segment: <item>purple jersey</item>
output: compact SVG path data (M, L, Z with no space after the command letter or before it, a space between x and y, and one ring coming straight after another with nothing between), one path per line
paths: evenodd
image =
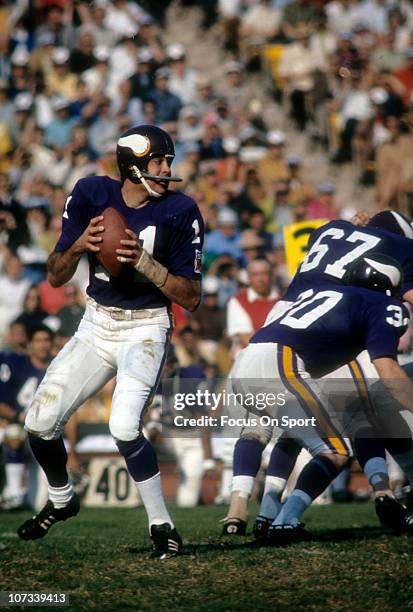
M0 353L0 401L9 405L17 414L28 409L33 399L36 390L43 378L46 372L46 368L42 369L36 368L32 363L28 355L9 352L11 353Z
M150 201L145 207L137 209L128 207L123 199L119 181L104 176L80 179L67 199L63 215L62 233L55 248L57 252L65 251L82 235L92 218L98 216L108 207L116 208L125 218L131 230L135 232L145 249L160 263L167 267L172 274L191 279L201 279L201 255L204 233L204 224L198 208L193 200L180 192L168 192L162 199ZM141 309L168 306L171 302L157 287L135 271L131 266L125 265L120 277L110 277L106 270L101 266L93 254L89 254L89 263L90 273L87 293L101 305L129 309Z
M397 350L399 338L406 331L409 320L409 313L399 300L381 293L363 288L347 286L335 286L329 283L319 284L316 290L311 288L297 293L290 286L288 298L292 301L281 300L273 310L271 320L252 337L250 343L262 343L275 342L289 346L302 358L308 371L314 376L322 376L353 360L362 351L367 349L372 360L382 357L389 357L397 359Z
M372 255L379 253L390 256L397 261L403 271L402 295L413 288L413 239L395 234L381 228L363 227L357 227L349 222L341 220L335 220L317 229L311 236L308 253L298 269L287 292L285 299L290 299L289 294L312 287L316 290L320 283L326 283L342 284L345 273L352 262L362 255Z

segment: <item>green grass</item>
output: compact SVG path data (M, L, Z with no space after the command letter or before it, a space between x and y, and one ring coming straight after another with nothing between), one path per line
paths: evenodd
M225 508L201 507L192 510L174 509L176 523L187 543L182 557L161 562L148 559L150 550L144 510L114 509L95 510L83 509L77 518L55 526L44 540L24 543L15 537L15 528L29 515L21 513L0 513L0 590L64 591L70 594L70 610L195 610L210 611L233 610L295 610L301 607L307 610L413 610L413 538L406 536L397 537L385 533L378 525L371 503L314 507L308 511L305 518L307 527L319 536L320 541L281 548L256 547L251 537L221 539L219 520L224 516Z

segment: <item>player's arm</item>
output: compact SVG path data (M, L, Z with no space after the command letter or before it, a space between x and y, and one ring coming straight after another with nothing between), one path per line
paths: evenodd
M59 287L69 281L73 276L77 268L78 262L84 253L97 253L100 249L98 245L103 239L99 234L105 229L101 224L103 217L99 216L91 219L86 229L76 241L67 249L63 251L53 251L50 255L47 262L47 281L54 287Z
M412 306L413 306L413 289L410 289L403 294L403 300L407 302Z
M389 357L380 357L382 358L373 359L372 361L380 377L381 381L394 398L396 400L406 409L413 413L413 383L405 372L398 363L396 359Z
M201 297L201 282L197 280L193 280L167 273L165 284L160 287L161 291L173 302L178 304L186 309L190 311L195 311L199 304Z
M132 230L126 229L129 239L120 240L124 248L116 249L119 261L132 264L137 271L144 276L162 291L171 301L176 303L190 311L196 310L201 297L201 284L199 280L194 279L190 279L170 273L167 268L160 263L147 252L140 244L137 236Z

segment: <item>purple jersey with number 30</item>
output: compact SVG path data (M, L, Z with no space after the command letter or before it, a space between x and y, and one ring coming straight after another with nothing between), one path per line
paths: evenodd
M180 192L169 192L158 200L151 201L142 208L136 209L127 206L122 196L120 182L109 177L104 176L80 179L66 201L63 217L62 233L55 248L56 252L66 251L82 235L92 218L98 216L108 207L114 207L124 216L129 226L138 236L144 248L160 263L167 267L170 273L190 279L201 279L201 255L204 233L204 224L198 208L192 199ZM101 304L126 309L141 309L161 307L170 304L169 299L152 283L139 274L129 265L125 265L122 273L118 278L110 277L104 268L100 266L95 256L90 253L89 258L90 274L87 294Z

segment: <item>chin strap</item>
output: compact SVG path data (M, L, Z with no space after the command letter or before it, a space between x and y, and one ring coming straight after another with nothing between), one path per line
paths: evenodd
M150 175L142 172L134 165L130 167L133 177L139 180L143 184L145 188L151 196L158 198L162 195L152 189L149 185L146 179L157 181L182 182L183 179L178 177L166 176L156 176Z
M141 182L151 197L160 198L161 194L158 193L151 188L141 172L134 164L131 168L131 169L133 176Z

